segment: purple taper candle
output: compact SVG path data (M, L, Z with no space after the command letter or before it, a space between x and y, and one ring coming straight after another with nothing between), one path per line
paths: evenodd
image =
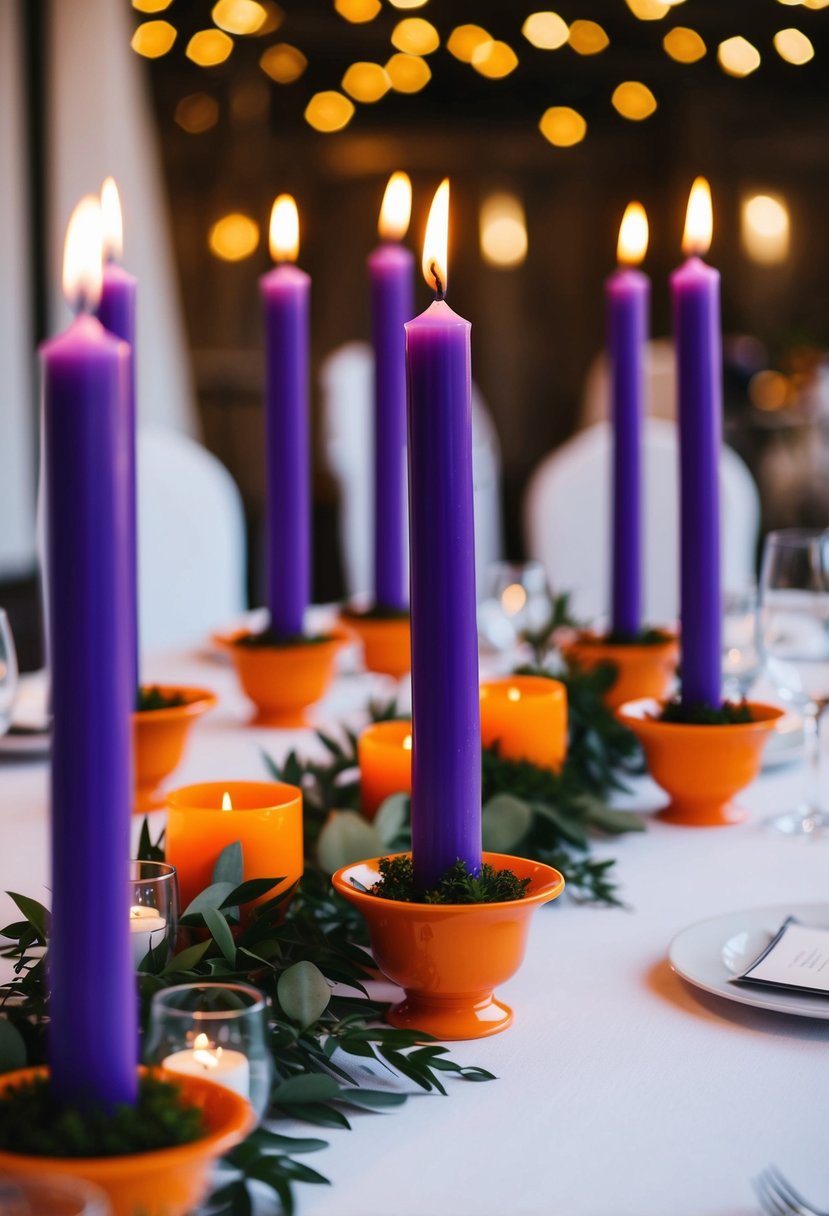
M683 247L689 259L671 275L677 365L680 442L682 702L689 706L699 703L718 708L721 702L721 629L719 493L719 462L722 426L722 364L719 290L720 274L700 259L711 243L712 215L710 190L706 180L698 177L690 194Z
M386 188L380 214L379 230L383 243L369 255L368 266L371 294L372 328L375 365L374 400L374 597L376 605L404 612L409 603L408 570L406 547L406 380L404 324L412 317L414 310L414 257L400 242L408 230L411 208L411 185L407 174L398 172L392 175Z
M405 326L408 403L412 681L412 849L415 883L421 891L433 886L458 859L478 874L481 863L481 751L473 513L470 344L470 323L453 312L445 301L449 182L444 180L435 195L427 227L423 259L424 277L437 290L434 304Z
M109 176L102 185L101 201L104 229L104 259L101 295L97 311L98 318L107 330L127 343L129 347L129 392L124 404L127 414L126 424L130 523L129 527L128 556L132 586L126 604L132 615L134 666L134 681L137 689L140 677L137 587L137 490L136 467L136 363L135 344L137 280L119 264L123 246L123 226L120 199L115 181Z
M299 221L295 199L283 193L273 202L270 225L270 250L277 265L260 279L265 325L266 400L265 404L267 599L272 629L282 638L302 636L311 590L310 518L309 335L310 277L294 264L299 248Z
M618 245L619 268L605 281L607 328L611 378L611 411L613 430L612 552L611 567L611 629L614 634L636 638L642 629L642 485L643 363L648 331L650 284L648 277L636 268L645 256L648 238L647 216L640 203L631 203L626 209L620 229Z
M132 1103L137 1095L137 1002L129 923L129 870L132 797L132 713L135 695L131 625L127 602L130 587L128 426L129 350L91 315L101 286L101 222L99 200L90 197L79 204L69 224L64 267L65 293L79 314L67 330L41 347L50 616L51 691L53 715L51 782L52 817L49 1057L55 1096L68 1105Z

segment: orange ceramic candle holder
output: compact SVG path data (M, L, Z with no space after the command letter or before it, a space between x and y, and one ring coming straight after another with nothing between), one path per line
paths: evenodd
M360 772L360 789L363 814L368 820L373 820L380 806L386 798L396 793L410 793L412 780L412 724L408 721L383 721L368 726L361 734L358 740L358 760Z
M361 912L367 922L375 963L386 976L405 990L405 999L390 1010L386 1019L393 1025L430 1034L441 1040L460 1040L486 1037L506 1029L513 1021L512 1009L494 997L493 988L513 976L523 961L531 916L537 907L556 898L564 890L564 879L557 870L537 862L495 853L483 853L483 861L498 869L509 868L520 878L531 878L528 894L521 900L484 904L433 904L400 902L377 897L354 888L352 879L369 888L379 880L379 857L347 866L335 873L332 880L335 889Z
M601 664L613 664L618 672L615 682L605 695L605 701L608 707L615 709L626 702L643 698L651 698L662 701L668 698L679 662L679 642L676 636L665 630L665 641L648 644L617 644L605 642L600 634L585 630L579 632L574 640L563 644L561 650L566 660L574 662L588 672Z
M499 754L506 759L527 761L539 767L559 771L564 760L567 748L567 698L565 685L543 676L513 676L487 681L481 685L481 737L485 748L498 744Z
M160 788L162 783L178 766L182 758L188 734L196 719L216 705L218 699L213 692L202 688L156 685L165 698L177 695L185 699L185 704L164 708L133 713L135 781L135 791L133 809L135 813L146 813L164 806L164 798Z
M155 1075L175 1082L181 1092L182 1102L202 1108L206 1134L200 1139L188 1144L125 1156L93 1158L55 1158L0 1152L0 1176L48 1176L54 1174L74 1177L96 1184L108 1196L114 1216L185 1216L194 1210L209 1192L214 1163L242 1141L253 1129L256 1117L248 1101L224 1087L198 1077L156 1071ZM46 1068L28 1068L0 1075L0 1096L7 1089L46 1074Z
M356 634L363 646L365 665L367 670L400 679L411 670L411 645L410 622L408 617L390 617L386 619L356 612L345 616L345 626Z
M733 796L753 781L759 773L763 747L784 711L774 706L752 702L747 704L752 716L752 722L721 725L692 725L662 722L656 717L662 706L649 700L626 703L617 712L619 717L637 736L644 749L651 777L671 796L671 803L657 814L666 822L692 827L725 826L742 822L748 813L732 803Z
M335 658L339 650L353 638L345 628L339 626L326 632L325 640L282 646L249 646L236 644L248 633L245 629L229 635L216 636L215 640L231 657L244 692L258 709L254 724L287 728L308 726L306 710L322 698L332 678Z
M303 873L302 791L297 787L285 783L232 781L195 784L178 789L167 796L168 815L165 842L166 861L177 869L182 912L210 883L218 856L227 845L239 841L242 847L245 881L256 878L283 878L279 887L266 893L256 902L265 902L297 882ZM222 810L225 795L229 796L232 809Z

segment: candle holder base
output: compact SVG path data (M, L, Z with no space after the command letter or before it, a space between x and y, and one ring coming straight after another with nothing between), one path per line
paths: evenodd
M133 712L135 771L134 813L142 814L164 807L164 797L160 788L165 779L171 775L181 761L189 732L196 719L217 704L217 698L213 692L202 688L170 686L157 686L160 693L166 698L177 696L184 699L184 704Z
M603 699L609 708L615 709L626 702L646 698L662 701L668 696L679 663L679 644L677 636L668 630L664 630L664 640L645 643L616 643L604 641L604 635L588 630L578 631L574 640L561 646L565 660L574 662L588 672L603 664L611 664L617 669L617 678Z
M355 611L344 616L346 626L356 634L363 647L366 670L400 679L407 675L411 668L411 640L409 615L384 618Z
M380 879L379 857L343 867L331 878L335 889L361 912L367 922L375 961L385 976L404 989L407 997L387 1014L390 1024L422 1031L445 1041L483 1038L506 1029L512 1022L512 1010L493 997L493 989L515 973L523 960L531 917L536 908L558 897L565 886L560 872L539 862L485 851L481 860L496 869L509 868L519 877L532 880L524 899L488 904L441 904L409 903L377 897L354 886L352 879L368 889Z
M671 797L671 803L658 813L658 818L668 823L689 827L731 826L744 821L748 814L732 802L734 795L751 783L759 773L763 747L784 711L775 706L749 702L752 722L717 725L692 725L659 721L660 703L648 699L628 702L617 710L620 720L635 733L643 747L651 776Z
M328 631L324 638L303 643L280 646L248 646L236 644L248 631L240 631L217 639L232 659L243 691L257 709L251 725L284 728L308 727L306 711L323 697L333 676L336 654L353 638L345 628L339 626Z
M210 1081L155 1070L154 1074L179 1085L183 1103L201 1107L207 1134L192 1143L128 1155L96 1158L42 1157L0 1151L0 1175L21 1176L67 1175L96 1184L107 1195L114 1216L184 1216L195 1209L208 1193L214 1163L242 1141L253 1129L256 1119L250 1103L235 1093ZM0 1076L0 1096L8 1088L47 1074L46 1068L28 1068Z

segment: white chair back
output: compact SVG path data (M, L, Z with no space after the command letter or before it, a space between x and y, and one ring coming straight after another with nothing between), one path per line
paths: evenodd
M139 618L142 650L199 644L215 629L234 621L246 607L245 573L246 567L245 521L241 494L227 469L205 447L178 432L156 427L139 428L137 448L139 583Z
M572 609L578 618L590 621L607 617L610 599L610 538L612 430L605 421L582 431L545 459L532 476L525 502L525 531L528 556L542 561L553 590L572 592ZM677 433L674 423L649 417L644 426L644 612L646 624L661 625L676 621L679 611L679 498ZM723 446L720 463L722 574L724 591L744 591L755 579L755 556L760 516L758 491L747 468L735 451Z
M676 417L676 358L673 342L670 338L650 339L646 345L644 368L646 414L651 417L674 421ZM606 353L602 352L594 358L585 379L578 422L578 429L585 429L609 418L610 387L609 364Z

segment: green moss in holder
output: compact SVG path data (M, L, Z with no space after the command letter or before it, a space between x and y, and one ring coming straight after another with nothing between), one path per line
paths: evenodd
M330 642L334 640L331 635L325 634L311 636L301 635L280 636L269 626L263 630L255 633L244 633L233 640L234 645L251 649L260 648L291 648L301 646L309 646L322 643Z
M382 858L378 863L381 879L366 892L378 897L399 902L437 904L467 904L492 903L518 900L525 896L531 879L519 879L510 869L496 870L491 865L483 864L479 876L472 875L462 860L458 860L443 876L438 886L421 894L415 886L413 864L410 855Z
M408 620L410 614L408 608L402 609L389 607L379 604L374 604L364 609L351 606L344 606L341 610L341 614L344 619L375 621L389 621Z
M94 1158L130 1155L187 1144L202 1138L206 1133L201 1109L184 1103L178 1085L146 1074L140 1081L138 1102L135 1107L119 1106L114 1113L94 1110L84 1112L59 1105L54 1098L47 1077L39 1077L8 1088L0 1098L0 1150L30 1156L77 1158Z
M753 721L751 710L747 702L723 702L720 707L712 707L702 703L684 704L679 699L668 702L659 714L654 716L655 720L671 724L710 726L731 725L744 725Z
M136 712L147 712L182 707L188 703L187 698L183 693L177 691L171 692L166 692L156 685L146 685L138 687L136 699Z
M653 628L645 628L637 634L632 634L617 630L610 631L606 634L594 637L584 636L580 639L582 644L588 645L592 642L603 645L616 645L649 646L663 645L672 641L672 636L659 629Z

